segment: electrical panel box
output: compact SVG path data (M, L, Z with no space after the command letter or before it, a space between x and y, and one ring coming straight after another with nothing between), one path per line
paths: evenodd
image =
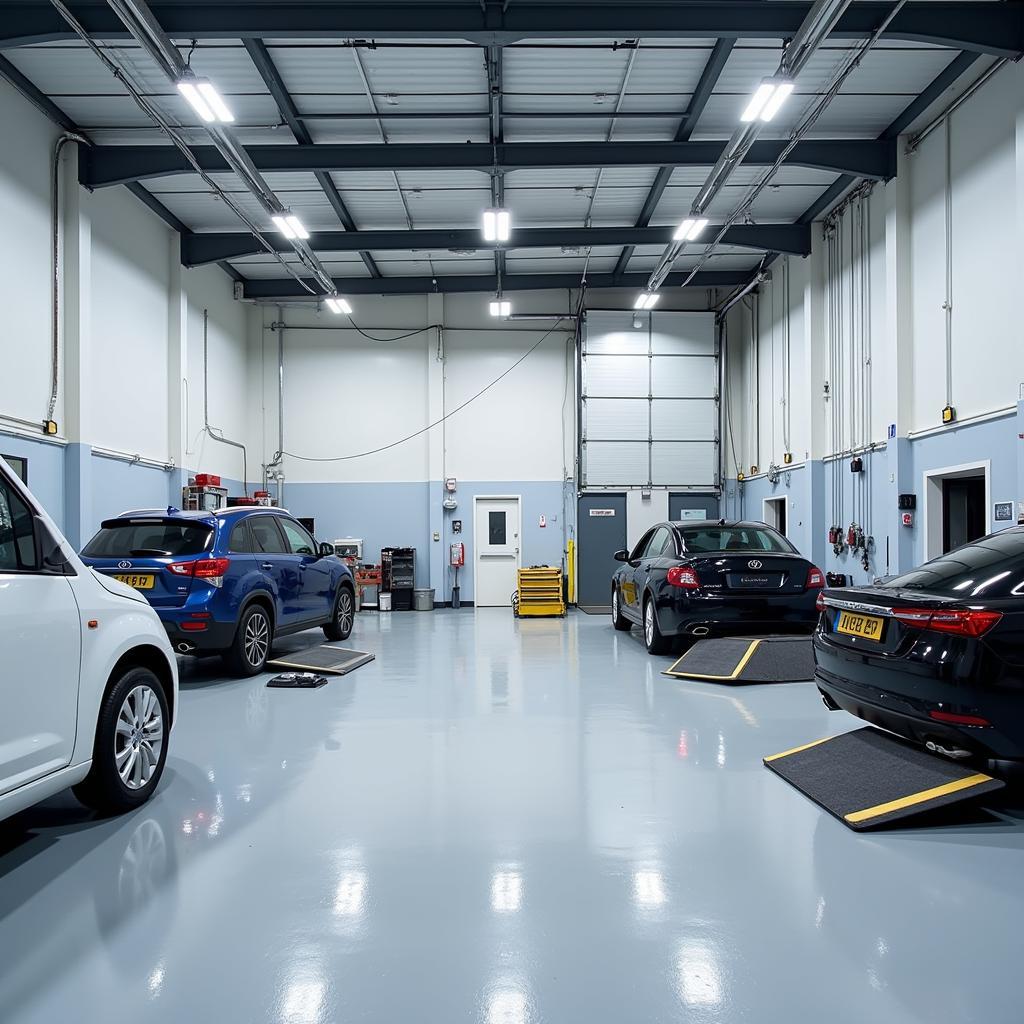
M898 495L898 508L901 510L912 510L916 509L916 494L910 493L904 493Z

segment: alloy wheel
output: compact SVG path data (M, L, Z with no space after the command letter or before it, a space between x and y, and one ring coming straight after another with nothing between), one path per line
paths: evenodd
M266 658L269 647L269 622L262 612L257 611L247 620L244 637L244 646L246 659L252 667L257 667L262 665Z
M612 599L612 615L613 623L618 621L619 615L619 599L617 590L613 590Z
M352 596L346 588L343 588L340 593L338 602L337 623L339 630L344 633L348 633L351 629L353 624L353 603Z
M645 638L648 645L652 644L654 640L654 613L653 604L648 603L645 612Z
M131 790L140 790L148 785L155 774L160 761L164 735L161 707L156 693L147 684L133 687L126 697L118 715L114 739L115 764L122 782Z

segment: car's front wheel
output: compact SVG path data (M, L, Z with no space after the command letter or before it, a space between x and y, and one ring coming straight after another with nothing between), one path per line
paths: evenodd
M346 584L340 584L338 591L331 620L322 627L326 639L332 641L344 641L350 636L354 623L354 594Z
M614 587L612 593L612 609L611 613L613 628L619 631L629 631L631 627L630 622L623 616L621 605L621 599L618 587Z
M161 682L149 668L135 667L126 671L109 690L100 706L90 774L73 790L79 800L103 813L113 814L131 810L148 800L158 784L166 762L169 721L167 700Z
M658 655L668 653L671 642L662 636L658 622L653 599L648 598L644 606L644 636L646 648L650 654Z
M269 614L262 604L252 604L244 611L238 624L232 645L223 655L226 666L233 675L247 677L263 672L273 639L273 631Z

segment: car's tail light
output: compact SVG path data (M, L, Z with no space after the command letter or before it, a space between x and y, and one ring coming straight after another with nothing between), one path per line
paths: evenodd
M974 638L981 636L993 628L1002 618L1002 612L973 609L945 609L895 608L892 615L905 625Z
M668 570L667 577L667 581L670 585L686 589L698 589L701 585L694 569L687 567L677 566Z
M805 589L823 589L825 586L825 577L821 570L812 565L809 568L805 584Z
M204 580L216 586L220 586L230 566L230 560L226 558L210 558L186 562L172 563L167 566L168 570L179 576L189 576Z
M816 600L816 610L820 613L824 613L826 606L825 601L823 593L819 593Z
M969 715L965 715L935 710L929 711L929 717L934 720L941 722L961 725L981 727L988 727L992 725L988 720L979 716Z

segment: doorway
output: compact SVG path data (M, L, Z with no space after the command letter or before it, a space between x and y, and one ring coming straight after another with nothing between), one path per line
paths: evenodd
M763 509L762 520L768 525L784 536L788 536L788 498L784 496L763 499Z
M520 498L507 496L476 496L474 500L474 604L478 607L510 607L512 596L517 588L517 571L520 566L520 537L521 529Z
M612 575L619 565L614 559L614 553L627 547L626 497L624 493L586 493L579 498L577 521L578 525L577 606L583 611L598 614L610 611Z
M925 560L937 557L957 547L986 535L989 531L988 509L990 505L990 462L983 461L931 471L924 474L924 494Z

